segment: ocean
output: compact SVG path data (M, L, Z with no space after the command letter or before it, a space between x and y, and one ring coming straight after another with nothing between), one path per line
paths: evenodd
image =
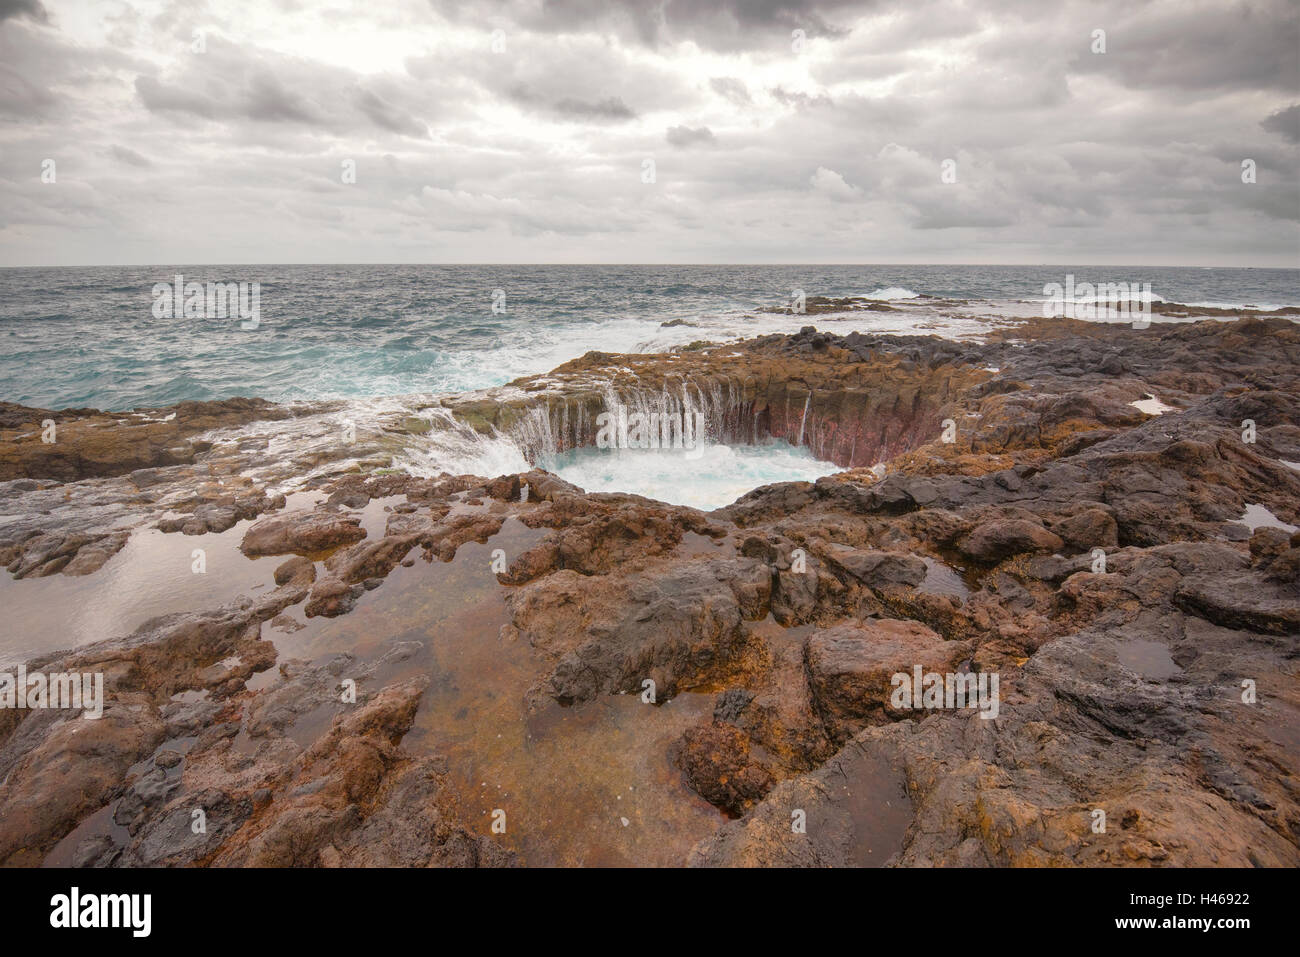
M212 266L175 265L138 267L0 268L0 399L47 408L92 407L116 411L238 396L284 401L458 392L500 385L520 376L544 372L587 351L648 352L701 340L724 341L813 325L832 330L977 335L989 317L1040 315L1044 285L1073 274L1078 282L1150 282L1155 301L1265 309L1300 304L1300 269L1173 268L1062 266L758 266L746 265L578 266L314 265ZM171 283L178 273L188 282L256 282L260 289L260 325L244 330L237 319L157 318L153 311L155 283ZM757 310L787 305L795 288L811 296L864 296L890 302L899 311L862 313L838 320L824 315L774 315Z

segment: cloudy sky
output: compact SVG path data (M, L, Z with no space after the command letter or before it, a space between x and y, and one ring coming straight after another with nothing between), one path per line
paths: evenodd
M1136 2L757 0L0 0L0 265L234 262L914 262L1300 266L1300 5L1293 0ZM1241 182L1245 159L1254 160L1256 183Z

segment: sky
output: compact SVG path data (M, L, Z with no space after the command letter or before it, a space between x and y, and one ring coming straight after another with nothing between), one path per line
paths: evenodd
M971 263L1300 266L1300 4L1294 0L1106 2L871 0L466 0L0 0L0 265L220 263Z

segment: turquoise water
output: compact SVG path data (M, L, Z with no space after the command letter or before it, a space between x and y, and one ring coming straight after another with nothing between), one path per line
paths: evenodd
M589 492L630 492L670 503L708 510L725 506L752 489L781 481L811 481L839 470L837 465L815 459L807 448L796 448L782 440L759 445L743 446L706 445L696 450L660 449L602 449L590 447L569 451L557 457L547 468Z

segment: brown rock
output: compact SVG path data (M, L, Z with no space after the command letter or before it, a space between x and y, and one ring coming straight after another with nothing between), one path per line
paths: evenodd
M1113 516L1104 510L1095 508L1082 511L1053 525L1052 532L1058 536L1068 545L1080 551L1089 551L1094 547L1113 548L1118 545L1118 526Z
M751 758L749 739L733 725L715 722L687 729L678 747L677 762L690 786L706 800L733 816L740 816L768 792L775 782L768 766Z
M893 619L882 619L839 625L809 635L805 644L806 666L816 705L834 739L841 743L866 723L880 723L914 715L913 711L898 711L891 706L892 676L900 672L911 674L915 666L920 665L925 672L950 673L968 655L969 647L963 642L949 642L919 622Z
M888 585L916 586L924 580L927 567L922 559L908 553L888 551L854 549L842 546L831 545L822 553L838 567L842 569L858 581L872 588L878 588Z
M961 552L972 560L988 563L997 562L1019 553L1044 551L1051 552L1059 550L1064 546L1063 540L1039 524L1025 519L994 519L978 526L959 546Z
M359 597L366 591L362 584L351 584L332 577L316 581L304 610L305 617L336 617L350 611Z
M285 585L291 581L298 580L305 584L309 584L315 581L316 577L315 564L309 559L302 556L294 556L279 565L274 572L274 580L277 585Z
M149 755L164 738L164 729L156 710L144 695L125 695L111 702L99 719L87 719L78 715L61 722L15 765L0 788L0 864L37 866L45 853L86 815L107 803L118 790L127 768ZM38 720L34 713L28 720Z
M259 520L247 530L240 547L242 552L249 557L294 553L306 556L318 554L341 545L354 543L366 537L366 531L361 527L359 517L322 511L300 511Z

